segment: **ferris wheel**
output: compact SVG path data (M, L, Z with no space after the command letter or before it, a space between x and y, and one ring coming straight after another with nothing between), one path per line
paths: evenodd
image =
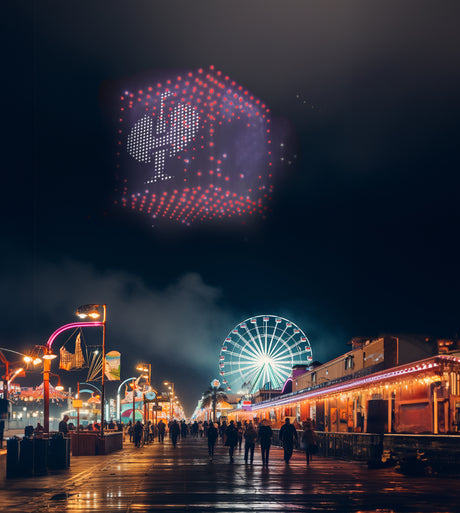
M223 383L227 390L236 393L253 393L262 388L278 389L282 387L286 380L291 374L293 365L309 365L313 359L310 344L305 334L296 324L284 318L271 315L259 315L248 319L239 324L232 329L223 342L220 353L219 361L220 373Z

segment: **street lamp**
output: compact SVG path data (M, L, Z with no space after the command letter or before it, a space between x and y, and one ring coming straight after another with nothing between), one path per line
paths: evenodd
M166 381L165 380L164 385L167 385L170 391L169 393L170 401L170 420L172 420L173 416L173 404L174 388L174 384L175 383Z
M151 364L147 364L141 363L136 368L138 371L147 373L148 377L148 385L151 386Z
M105 361L106 347L106 319L107 309L106 305L89 304L78 307L76 315L82 319L90 318L94 321L102 317L102 329L103 333L102 348L102 361L101 392L101 428L100 432L101 438L104 434L105 408L105 375L106 365ZM102 314L100 313L102 308Z
M122 387L125 383L138 379L135 377L131 377L122 382L119 386L117 392L117 417L120 423L121 423L121 403L120 392Z
M13 353L21 356L26 357L27 356L16 351L4 348L0 348L0 361L4 364L5 368L5 372L2 378L3 380L3 399L8 400L8 389L9 385L14 378L22 372L24 372L22 368L15 369L10 371L10 363L3 353L5 351Z
M57 357L57 355L53 354L50 345L36 345L30 355L24 355L24 361L28 364L38 365L43 361L43 390L44 424L43 428L45 433L49 433L49 401L50 395L49 384L51 369L51 361ZM40 358L40 353L43 356Z
M52 354L52 344L59 335L65 331L72 329L86 327L103 327L103 348L104 352L103 356L105 360L105 335L106 313L106 305L103 305L103 321L76 322L67 324L62 326L52 333L47 342L46 347L46 351L43 357L45 361L44 366L44 432L49 433L49 382L50 360L57 356ZM99 318L96 315L99 305L85 305L76 311L80 318L84 318L88 317L91 319ZM104 369L103 367L102 380L104 379ZM86 307L92 307L89 309Z

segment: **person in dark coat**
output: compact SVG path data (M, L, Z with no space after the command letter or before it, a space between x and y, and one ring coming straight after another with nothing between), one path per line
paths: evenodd
M208 448L209 458L211 462L213 460L215 444L218 437L218 431L214 424L215 423L210 422L209 425L206 430L208 442Z
M224 435L224 445L229 447L229 451L230 463L233 463L233 458L234 450L238 443L238 432L233 420L232 420L226 429Z
M284 451L284 459L287 464L292 456L294 444L297 440L297 432L293 424L290 423L290 419L288 417L285 420L285 424L281 428L279 434L279 438L282 443Z
M240 451L242 447L242 443L245 430L242 425L241 421L238 421L236 425L238 434L238 448Z
M188 431L188 427L185 421L186 420L182 420L180 425L181 439L186 439Z
M134 443L136 447L140 447L143 431L144 427L142 423L139 420L135 423L134 428Z
M250 459L250 464L253 463L255 444L258 436L256 431L251 421L247 426L244 435L245 442L244 453L244 457L245 463L248 463L248 459Z
M64 415L63 419L59 422L58 431L62 433L65 437L68 433L68 427L67 423L69 419L69 417L68 415Z
M163 443L164 441L164 437L166 426L162 419L160 420L157 425L158 435L158 439L160 443Z
M180 434L180 427L177 421L174 419L170 426L170 431L169 431L172 443L174 448L176 447L178 437Z
M271 440L273 436L273 432L271 428L266 419L264 419L261 423L258 428L258 440L260 444L261 450L262 460L263 466L268 466L270 448L271 446Z
M308 466L311 459L311 456L317 452L317 439L316 434L313 429L311 422L308 421L304 423L302 436L301 439L301 444L305 451L306 455L306 460Z

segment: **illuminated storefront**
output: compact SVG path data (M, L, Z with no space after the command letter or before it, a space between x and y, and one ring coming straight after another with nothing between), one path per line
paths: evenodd
M269 419L274 427L279 427L287 416L300 423L308 418L313 419L317 430L331 432L400 433L457 433L460 429L460 360L455 353L435 355L415 361L400 363L414 356L434 350L439 353L444 341L423 340L415 338L382 337L369 341L355 340L351 351L332 361L304 371L292 377L292 392L283 394L277 398L253 404L251 410L253 419ZM230 419L237 411L229 413Z

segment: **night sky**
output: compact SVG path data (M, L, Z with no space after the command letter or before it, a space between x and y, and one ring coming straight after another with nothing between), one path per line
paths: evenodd
M122 377L132 376L139 360L152 363L152 382L173 381L189 415L212 379L218 376L218 355L225 336L238 323L255 314L275 314L291 319L308 335L315 360L326 361L348 350L350 337L392 333L421 333L444 337L459 335L459 185L460 43L458 2L231 1L17 2L6 7L2 67L3 114L1 297L0 346L23 351L46 340L58 326L73 321L76 306L87 303L108 303L107 349L122 352ZM187 227L166 224L153 227L151 219L115 205L114 126L111 119L120 105L107 102L106 86L169 70L206 68L213 65L263 100L275 116L288 122L296 135L298 157L279 184L269 218L244 224L236 222L206 222ZM66 383L75 388L76 374L62 372ZM99 333L84 332L90 343L97 343Z

